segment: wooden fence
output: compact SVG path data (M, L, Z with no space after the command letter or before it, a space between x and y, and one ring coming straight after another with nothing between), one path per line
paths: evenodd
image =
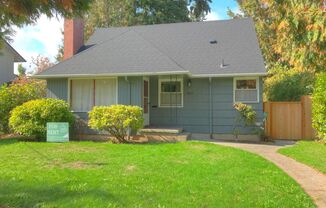
M272 139L297 140L304 139L315 139L315 131L312 127L312 104L311 97L307 96L303 96L300 102L264 102L264 112L267 113L267 117L265 129L267 135Z

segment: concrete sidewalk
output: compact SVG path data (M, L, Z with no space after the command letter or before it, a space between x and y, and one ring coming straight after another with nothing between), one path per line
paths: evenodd
M277 150L281 148L286 146L291 145L291 143L281 142L277 142L274 144L258 144L225 142L217 141L212 142L221 145L233 147L238 148L260 155L275 164L283 170L290 176L296 180L306 192L308 194L311 196L317 206L321 208L326 208L326 175L321 173L314 169L310 167L278 153L277 154Z

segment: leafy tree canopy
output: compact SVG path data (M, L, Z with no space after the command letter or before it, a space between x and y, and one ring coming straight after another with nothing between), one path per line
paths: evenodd
M95 27L113 27L126 26L150 24L171 23L179 22L200 21L210 12L210 4L213 0L180 0L176 1L166 0L95 0L90 4L90 9L85 18L86 27L85 30L85 35L87 39L94 31Z
M250 16L254 19L259 40L266 63L269 68L278 63L294 68L299 71L325 71L326 59L326 17L321 0L302 0L298 1L288 0L277 1L273 0L237 0L243 14L234 14L229 10L230 17L238 18Z
M78 15L76 16L81 16L83 12L87 10L90 0L23 0L0 0L0 46L1 44L1 39L6 39L8 40L13 33L12 26L16 26L20 27L26 24L31 24L35 22L39 18L41 14L45 14L49 17L51 17L59 15L67 17Z

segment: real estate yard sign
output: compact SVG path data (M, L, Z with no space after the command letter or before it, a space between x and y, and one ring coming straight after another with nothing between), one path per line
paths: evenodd
M68 142L69 140L69 123L61 122L50 122L48 123L47 124L47 142Z

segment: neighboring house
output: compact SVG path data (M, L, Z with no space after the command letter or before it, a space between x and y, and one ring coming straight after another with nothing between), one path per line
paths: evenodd
M251 104L257 112L260 121L263 116L263 105L262 96L263 88L262 77L266 75L266 71L256 35L252 19L236 19L230 20L138 26L118 28L98 28L85 45L82 45L83 24L77 20L69 20L65 22L65 56L66 60L35 76L47 80L48 88L48 97L63 99L70 103L72 110L82 118L87 119L87 114L93 106L104 105L122 104L143 106L145 125L159 127L182 127L185 131L195 133L232 134L235 121L236 112L233 108L233 103L240 102ZM252 133L249 127L241 133Z
M17 62L25 62L25 59L11 46L10 46L5 40L2 48L0 48L0 86L5 83L11 82L16 77L14 73L14 63Z

